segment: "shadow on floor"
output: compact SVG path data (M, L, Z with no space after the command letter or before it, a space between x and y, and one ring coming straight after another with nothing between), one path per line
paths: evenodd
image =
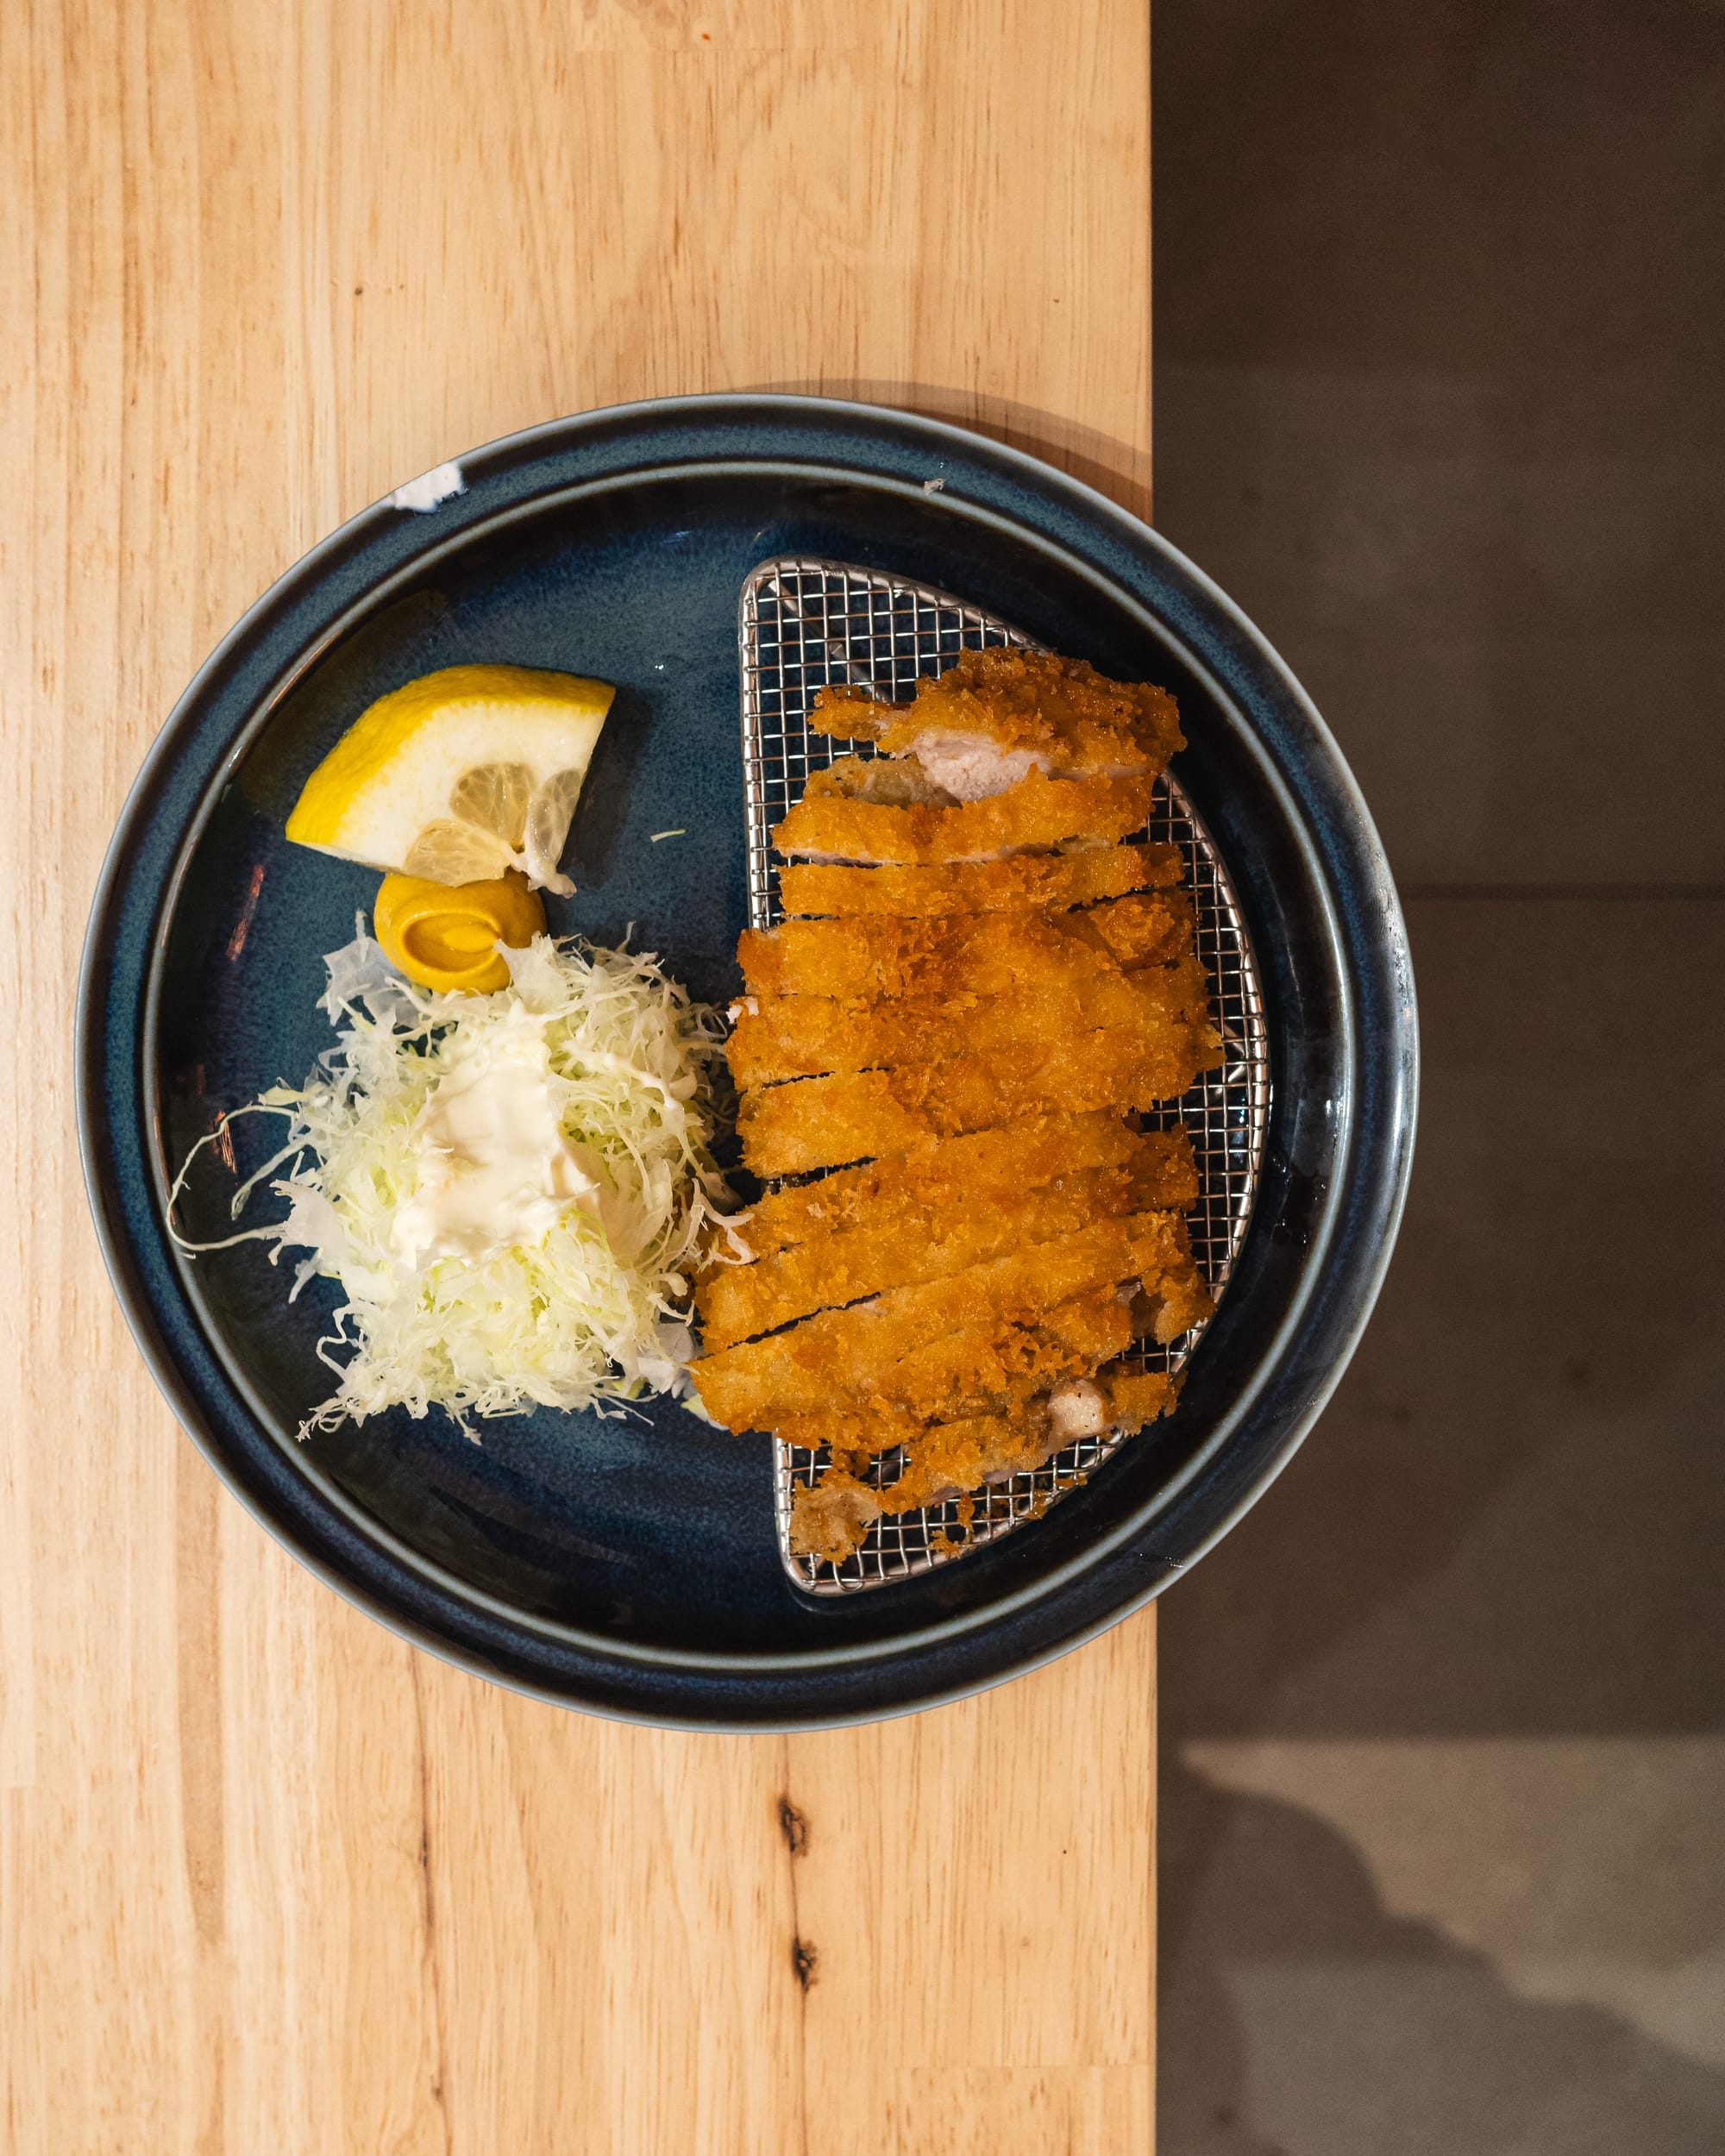
M1714 1243L1725 1196L1725 1026L1692 983L1725 975L1725 908L1683 902L1422 903L1410 909L1427 1055L1422 1142L1401 1245L1377 1314L1325 1419L1260 1505L1162 1602L1164 2000L1159 2055L1165 2153L1269 2146L1296 2156L1580 2150L1707 2152L1725 2145L1725 2076L1654 2040L1663 2025L1725 2031L1725 1879L1716 1828L1725 1806L1725 1476L1720 1470L1725 1295ZM1377 1900L1386 1879L1452 1933L1388 1916ZM1549 1997L1608 1996L1624 2014L1529 2002L1527 1971ZM1226 1789L1192 1773L1191 1758L1241 1761ZM1408 1802L1421 1774L1455 1802ZM1664 2139L1627 2133L1637 2103Z
M1221 1791L1170 1757L1160 1782L1164 1869L1161 2048L1179 2065L1163 2074L1157 2144L1167 2156L1690 2156L1725 2146L1725 2076L1654 2041L1622 2018L1594 2007L1532 2003L1511 1990L1487 1957L1459 1949L1431 1925L1388 1914L1354 1845L1326 1822L1288 1804Z
M1713 0L1157 0L1155 65L1157 523L1251 611L1316 695L1377 815L1408 906L1427 1059L1420 1142L1407 1221L1378 1313L1322 1423L1263 1503L1162 1604L1164 1998L1160 2066L1164 2156L1276 2148L1289 2156L1492 2156L1499 2151L1706 2156L1725 2146L1725 1302L1716 1225L1725 1215L1725 744L1718 688L1725 675L1725 7Z

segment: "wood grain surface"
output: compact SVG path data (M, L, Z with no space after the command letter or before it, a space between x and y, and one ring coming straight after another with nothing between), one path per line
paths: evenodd
M645 1733L530 1704L410 1649L310 1578L223 1494L152 1387L104 1281L74 1163L70 1076L72 981L104 843L152 734L208 648L275 575L353 511L446 456L544 417L634 396L742 386L813 388L918 405L1033 447L1142 508L1148 492L1148 24L1142 0L7 0L0 16L0 687L4 724L3 1224L4 1432L0 1479L0 2133L7 2156L594 2152L602 2156L1148 2150L1152 2083L1154 1631L1148 1614L1040 1674L966 1704L871 1729L781 1740Z

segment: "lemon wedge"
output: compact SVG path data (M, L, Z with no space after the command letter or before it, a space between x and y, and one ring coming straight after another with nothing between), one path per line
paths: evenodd
M392 873L385 877L373 906L375 938L389 959L413 981L436 991L488 994L508 985L510 970L496 945L524 948L546 929L543 906L522 874L511 870L499 879L455 887Z
M556 868L591 756L615 693L612 686L583 677L511 666L482 664L448 667L411 682L372 704L311 774L285 828L289 839L336 856L449 886L494 880L511 868L524 872L532 886L568 895L574 887Z

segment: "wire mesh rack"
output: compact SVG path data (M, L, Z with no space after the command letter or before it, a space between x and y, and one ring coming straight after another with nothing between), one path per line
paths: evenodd
M806 720L818 689L850 682L897 701L910 696L918 676L943 670L964 649L1034 643L1007 624L950 594L858 567L812 557L785 556L760 564L743 585L739 615L750 923L763 930L780 918L778 878L769 832L801 793L808 776L844 754L871 754L869 746L812 733ZM1186 1124L1199 1167L1201 1196L1189 1220L1195 1260L1219 1299L1249 1222L1269 1115L1270 1081L1259 979L1235 893L1208 831L1172 776L1159 780L1146 837L1180 846L1195 899L1198 950L1212 981L1213 1013L1227 1048L1225 1064L1145 1120ZM1110 1432L1068 1445L1038 1468L988 1485L973 1497L967 1526L956 1498L875 1523L860 1549L841 1566L794 1553L788 1536L796 1487L818 1481L826 1452L775 1442L775 1511L782 1562L798 1587L815 1595L850 1594L904 1579L1009 1532L1085 1482L1126 1439ZM1202 1333L1197 1326L1165 1348L1144 1343L1133 1359L1144 1369L1177 1369ZM902 1455L892 1451L876 1457L870 1474L877 1486L895 1479Z

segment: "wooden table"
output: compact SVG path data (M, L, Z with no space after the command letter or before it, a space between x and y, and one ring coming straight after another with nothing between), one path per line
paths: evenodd
M508 429L612 400L711 388L801 388L917 406L1032 448L1142 509L1149 489L1148 20L1139 0L8 0L0 12L0 688L5 726L4 1229L5 1426L0 1480L0 2141L10 2156L443 2151L482 2156L1145 2151L1152 2138L1154 1630L1148 1613L1045 1671L971 1702L886 1726L783 1740L649 1733L530 1704L410 1649L312 1580L225 1495L151 1386L103 1275L76 1171L71 1117L71 1004L85 915L105 840L150 736L204 655L249 601L322 534L401 480Z

